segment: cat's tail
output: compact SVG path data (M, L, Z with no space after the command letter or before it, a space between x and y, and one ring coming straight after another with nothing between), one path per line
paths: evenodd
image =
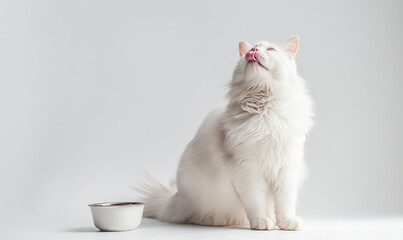
M144 217L161 219L164 209L173 195L175 194L176 190L175 180L172 180L170 186L166 186L161 183L157 179L147 172L144 173L146 181L138 187L134 189L142 195L142 200L145 204L144 211Z

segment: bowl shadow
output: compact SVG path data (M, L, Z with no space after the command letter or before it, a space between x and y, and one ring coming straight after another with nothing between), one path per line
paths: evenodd
M67 232L77 233L92 232L99 232L101 231L94 227L78 227L74 228L70 228L62 230L60 231Z

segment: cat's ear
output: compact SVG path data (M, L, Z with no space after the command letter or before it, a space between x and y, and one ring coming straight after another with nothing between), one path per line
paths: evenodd
M252 48L251 45L250 46L247 42L243 41L240 41L239 44L239 54L241 57L245 55L246 53L247 52Z
M287 39L285 43L284 42L284 47L285 51L289 54L290 57L295 57L299 47L299 37L295 35Z

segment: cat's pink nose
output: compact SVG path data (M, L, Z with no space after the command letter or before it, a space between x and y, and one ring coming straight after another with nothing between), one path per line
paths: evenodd
M256 62L258 61L257 56L258 49L256 48L252 48L251 50L247 52L245 56L245 60L249 62Z

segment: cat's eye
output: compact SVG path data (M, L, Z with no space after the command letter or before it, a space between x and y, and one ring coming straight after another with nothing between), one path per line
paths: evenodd
M266 49L268 50L266 51L275 51L277 50L271 47L270 47Z

